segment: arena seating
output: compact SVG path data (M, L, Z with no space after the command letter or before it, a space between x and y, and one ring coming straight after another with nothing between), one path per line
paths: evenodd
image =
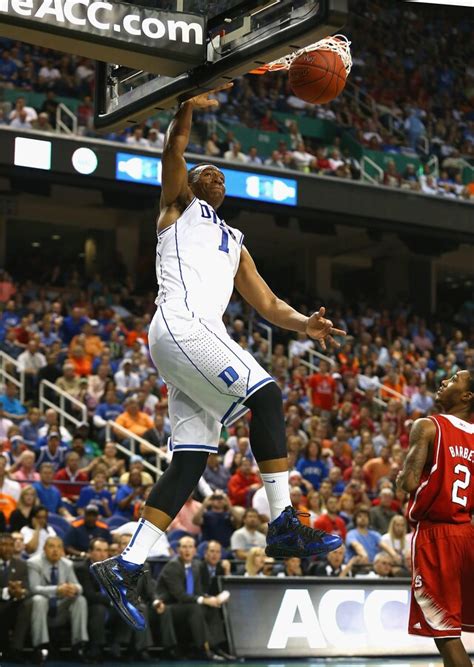
M474 198L473 70L467 65L470 45L469 23L464 15L427 9L425 21L401 3L358 0L354 5L345 31L352 41L354 65L345 92L330 104L318 107L301 102L290 90L286 73L274 73L263 76L248 75L237 80L232 91L219 94L220 110L196 115L197 132L193 134L190 151L243 163L293 169L345 179L362 179L382 185L451 198L468 200ZM94 66L92 61L0 38L0 123L21 129L53 130L56 125L56 110L59 102L65 104L77 115L79 132L93 137L93 94ZM162 114L133 130L109 134L108 138L139 148L161 149L170 114ZM17 102L19 96L26 97L26 113ZM396 28L401 21L406 28L401 36ZM420 47L419 33L423 35L423 47Z

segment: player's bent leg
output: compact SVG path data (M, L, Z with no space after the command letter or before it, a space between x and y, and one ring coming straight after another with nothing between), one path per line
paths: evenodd
M320 530L315 530L301 524L298 517L298 512L292 507L289 492L288 469L285 427L281 392L276 383L272 382L265 385L246 400L245 404L252 412L250 427L250 440L254 456L259 466L270 506L271 520L268 527L266 552L269 556L280 558L295 556L306 557L317 554L323 555L341 546L343 540L338 536L332 535Z
M138 597L136 591L138 580L143 572L143 565L151 548L168 527L196 486L207 464L208 451L183 451L174 453L171 463L150 492L143 515L129 544L121 555L91 565L91 571L110 598L117 610L128 624L137 630L144 630L146 626L145 620L138 607Z
M460 638L435 638L436 645L443 659L444 667L472 667L472 663L464 647Z

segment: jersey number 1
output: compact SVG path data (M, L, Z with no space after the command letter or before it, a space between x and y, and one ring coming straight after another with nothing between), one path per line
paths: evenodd
M228 239L229 238L228 233L223 227L222 229L222 234L221 243L219 247L218 246L218 250L227 253L229 253Z
M207 205L200 202L201 210L202 217L206 219L212 219L215 224L219 224L219 220L214 210L211 211ZM229 254L229 247L228 243L229 237L228 233L222 223L220 225L222 233L221 242L220 247L219 245L218 250Z
M462 474L465 479L458 479L453 483L452 492L452 502L456 503L464 507L468 506L467 505L467 496L458 494L458 491L466 489L469 487L470 479L471 474L469 469L465 466L461 464L455 465L454 472L456 474Z

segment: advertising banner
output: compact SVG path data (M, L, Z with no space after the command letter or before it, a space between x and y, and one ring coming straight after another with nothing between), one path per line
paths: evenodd
M108 62L118 62L123 65L135 66L140 62L149 65L152 61L144 61L139 54L151 56L164 62L147 71L155 71L158 67L161 74L182 73L191 65L204 63L206 51L206 21L204 17L194 14L156 10L121 2L108 2L101 0L0 0L0 35L29 41L36 44L56 48L61 44L65 50ZM111 58L120 54L118 58Z
M84 141L77 137L69 138L32 132L19 135L9 129L0 132L0 164L26 168L59 174L71 175L157 187L161 187L161 155L152 151L140 152L129 149L124 145L101 141ZM223 167L226 183L226 196L285 206L295 207L298 203L298 182L296 178L289 178L287 172L280 174L271 173L264 170L249 170L241 169L236 165ZM188 160L188 168L195 166L195 162Z
M233 653L240 657L284 658L335 656L375 656L438 655L433 639L412 636L407 634L410 588L407 580L292 578L261 578L227 577L221 579L220 586L232 594L225 608L226 623ZM468 650L474 651L474 634L468 634L463 637Z

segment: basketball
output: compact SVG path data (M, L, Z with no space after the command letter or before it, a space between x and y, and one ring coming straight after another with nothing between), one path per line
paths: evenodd
M329 50L316 50L302 54L293 61L289 70L289 83L294 94L299 98L309 103L316 104L324 104L334 99L341 93L345 86L347 74L343 61L337 53Z

